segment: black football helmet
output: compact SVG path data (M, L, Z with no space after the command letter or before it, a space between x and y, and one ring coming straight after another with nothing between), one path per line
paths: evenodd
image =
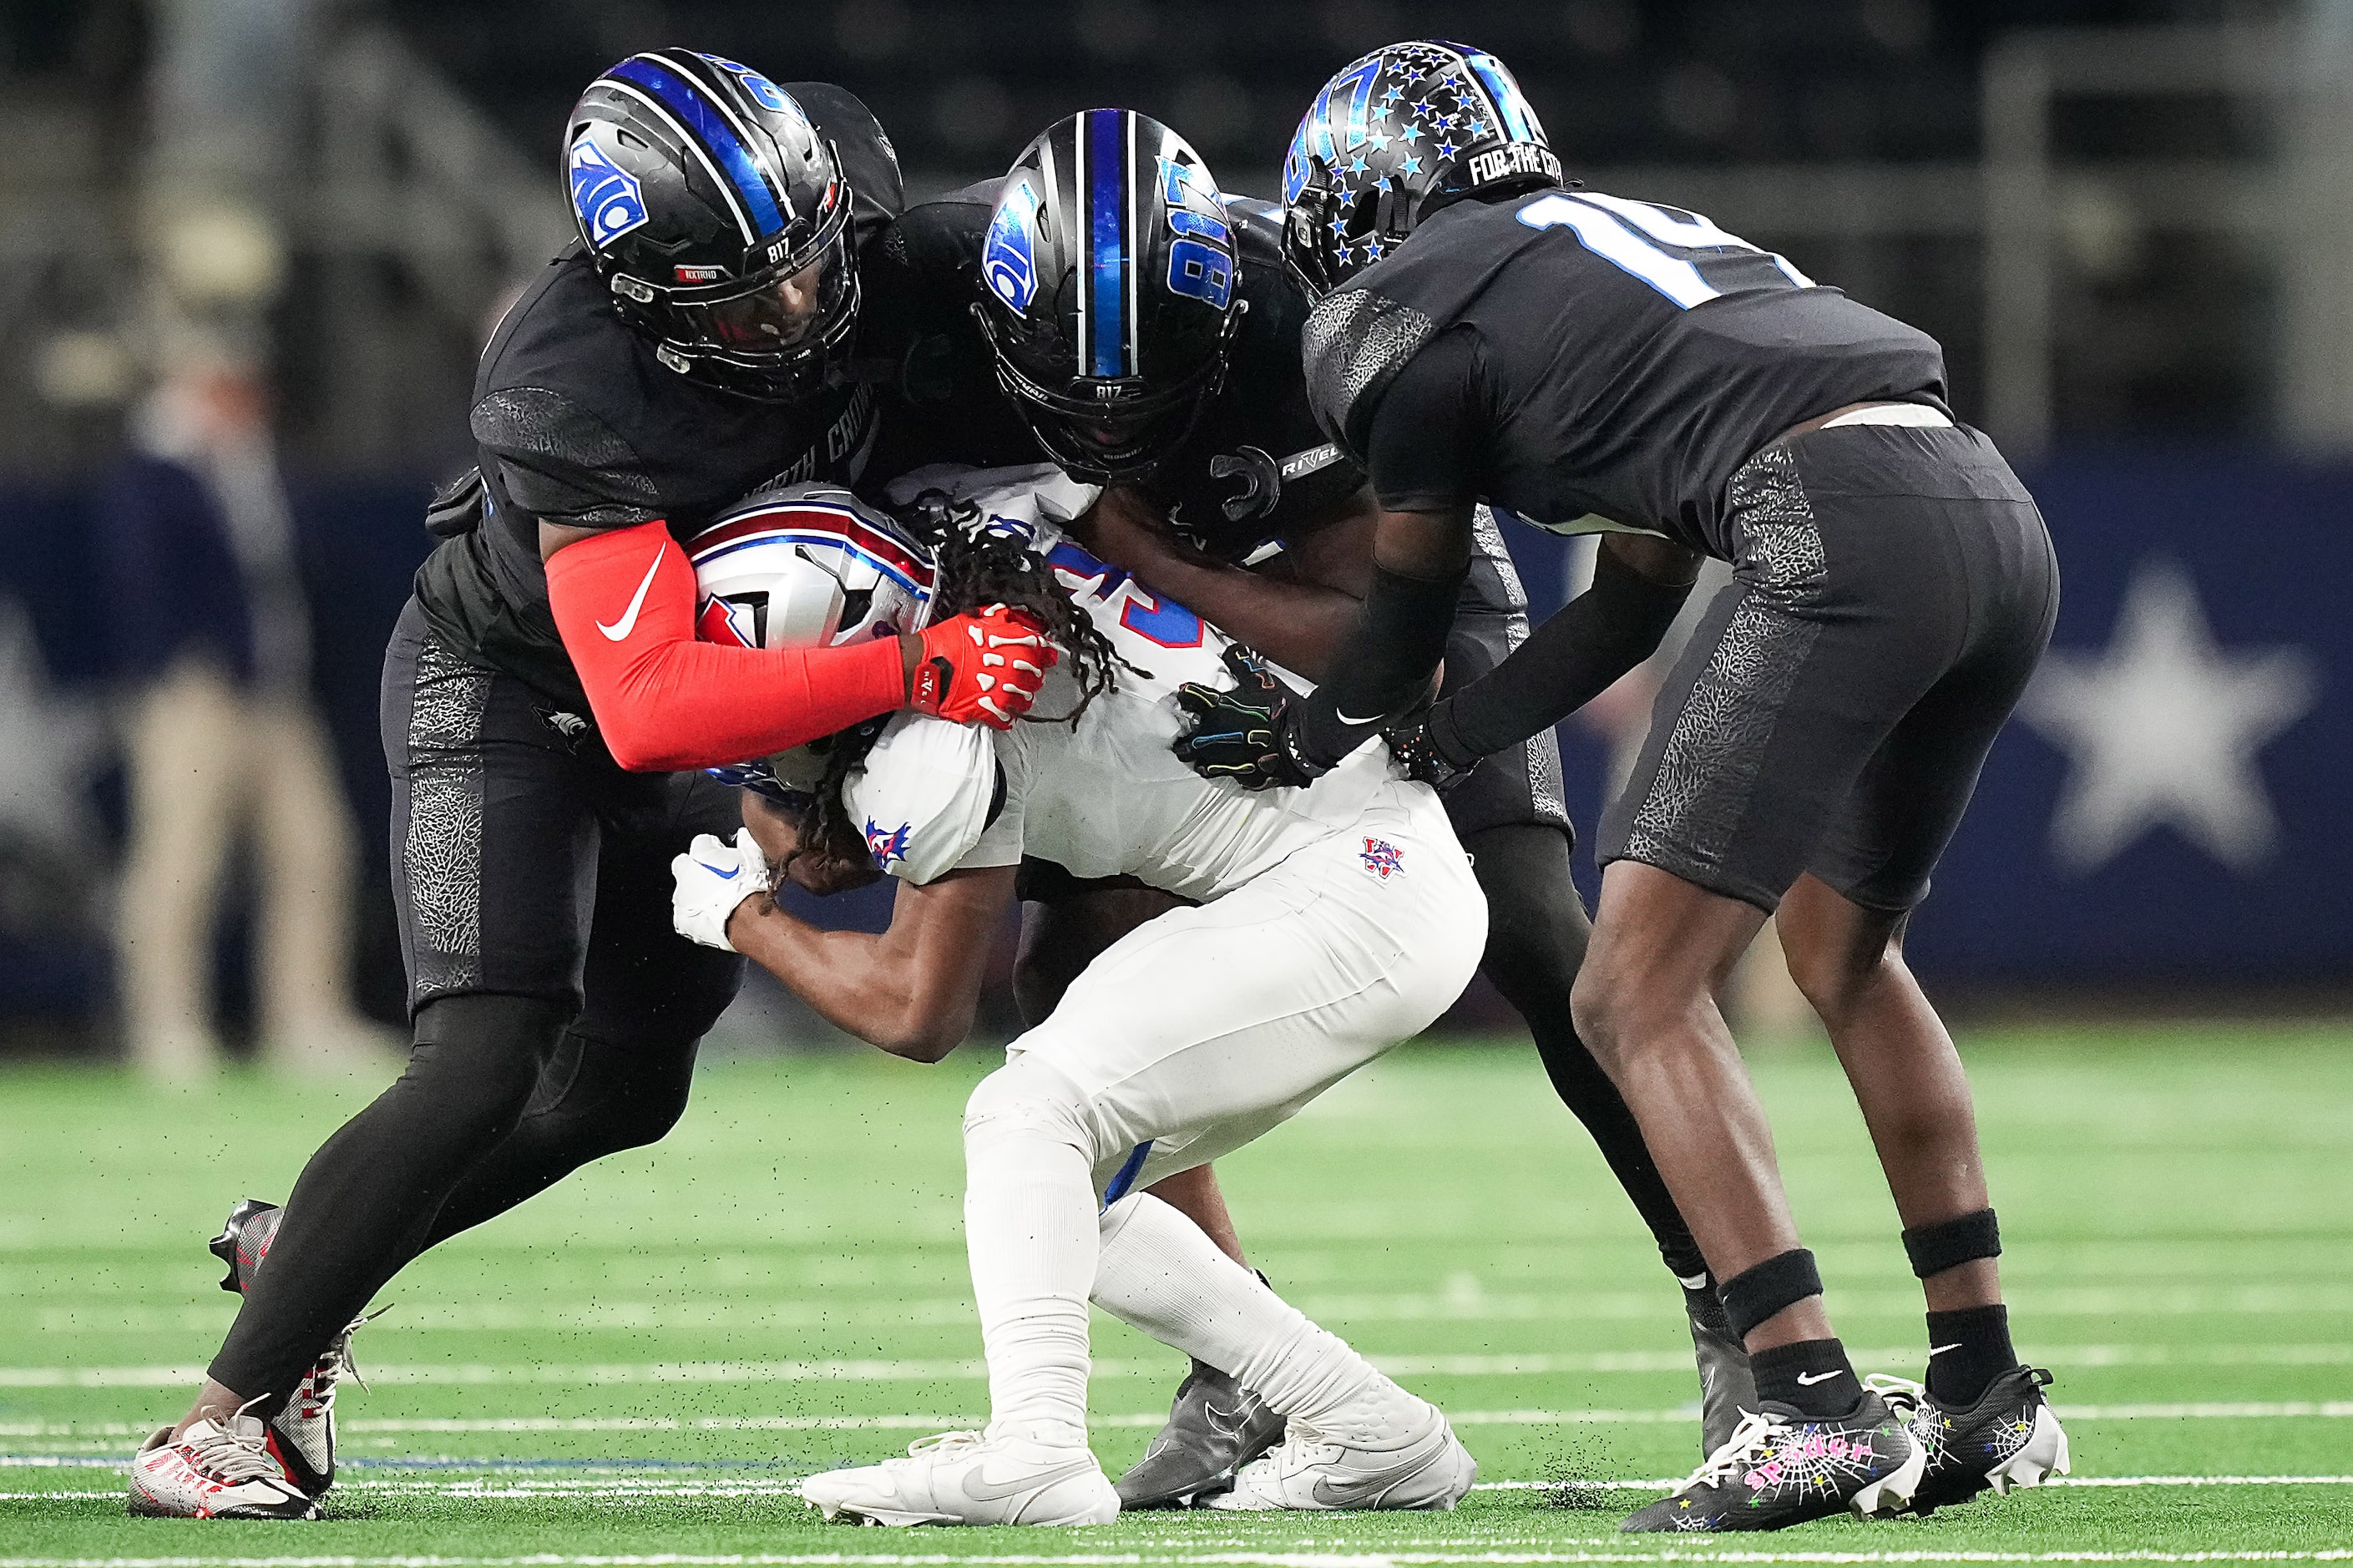
M1423 217L1461 197L1499 195L1566 184L1562 165L1511 72L1493 56L1460 44L1425 39L1389 45L1352 63L1327 82L1299 125L1283 170L1285 264L1315 299L1400 244Z
M1133 110L1089 110L1057 123L1029 144L1008 174L986 233L981 260L982 299L973 309L991 346L999 381L1049 457L1074 477L1103 482L1139 476L1176 450L1222 384L1232 334L1246 307L1239 296L1239 250L1215 180L1197 153L1168 127Z
M776 402L797 398L824 384L849 355L857 322L859 282L849 226L852 195L835 152L792 98L762 74L728 59L675 47L631 56L592 81L570 115L565 170L577 228L622 320L651 343L663 364L691 380L748 397Z

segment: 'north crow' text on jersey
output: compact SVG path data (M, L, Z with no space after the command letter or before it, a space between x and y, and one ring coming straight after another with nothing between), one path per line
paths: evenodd
M1463 201L1429 216L1409 237L1317 304L1303 333L1308 392L1323 427L1367 465L1377 499L1391 510L1440 510L1479 500L1553 531L1641 530L1728 559L1719 526L1727 480L1745 460L1791 426L1849 404L1880 400L1944 404L1942 351L1928 335L1857 302L1690 212L1579 189L1490 203Z
M417 595L436 634L464 658L519 677L559 703L586 715L588 705L554 623L538 541L539 521L594 529L628 527L660 518L681 539L742 497L772 485L810 479L853 481L873 444L878 411L874 388L863 383L829 387L804 404L763 403L709 388L670 370L617 316L585 248L575 241L550 264L501 320L480 362L470 423L490 504L480 525L439 545L417 574ZM888 137L857 98L828 84L791 82L786 89L833 143L857 197L851 221L862 268L902 204L901 176Z

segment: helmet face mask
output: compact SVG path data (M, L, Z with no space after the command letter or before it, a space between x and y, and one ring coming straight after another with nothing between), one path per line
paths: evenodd
M1325 84L1298 125L1283 170L1285 268L1313 296L1319 298L1401 244L1421 220L1456 200L1509 195L1567 184L1559 160L1510 70L1491 54L1441 39L1388 45L1350 64Z
M1096 109L1058 122L1031 142L1010 169L983 243L983 296L974 309L992 352L999 382L1049 458L1076 478L1100 482L1140 478L1176 451L1222 384L1233 333L1246 307L1238 297L1239 261L1230 225L1212 176L1197 153L1169 128L1133 111Z
M577 229L621 318L670 370L701 384L747 397L776 401L802 398L832 381L854 344L860 290L849 218L854 198L834 151L792 99L765 77L730 60L675 47L630 57L593 81L573 111L565 161Z

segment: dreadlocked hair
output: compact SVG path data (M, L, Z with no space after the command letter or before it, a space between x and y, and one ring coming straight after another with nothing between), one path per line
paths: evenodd
M1113 689L1120 667L1144 677L1150 674L1125 660L1083 611L1080 610L1042 556L1027 540L1008 530L973 526L980 520L976 507L963 502L938 541L934 616L938 618L974 612L991 604L1002 604L1032 615L1046 626L1077 687L1078 698L1066 714L1024 713L1021 721L1076 723L1096 697Z
M931 545L937 563L932 616L938 620L998 604L1027 612L1044 625L1077 689L1077 697L1067 714L1024 713L1020 721L1069 723L1073 729L1095 698L1113 689L1120 668L1147 679L1151 673L1125 659L1080 607L1029 539L1008 529L989 526L977 506L928 489L897 515ZM863 762L887 724L887 716L866 721L830 739L825 769L803 814L802 853L819 852L830 858L855 860L866 852L863 832L848 816L843 790L850 772Z

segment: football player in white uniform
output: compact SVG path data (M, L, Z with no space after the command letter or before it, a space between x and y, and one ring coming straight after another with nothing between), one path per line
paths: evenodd
M1187 703L1260 672L1245 650L1059 537L1092 490L1043 468L917 473L893 488L894 498L931 486L945 514L935 610L944 614L972 591L1020 604L1022 577L1064 649L1029 722L998 737L910 716L838 738L827 757L777 759L812 795L783 809L747 801L748 828L733 846L706 834L675 862L677 929L753 957L835 1023L897 1055L935 1061L963 1040L1025 847L1088 878L1124 874L1198 901L1149 921L1100 955L971 1096L965 1121L967 1241L991 1383L988 1428L917 1442L906 1458L810 1478L803 1495L828 1515L885 1523L1105 1523L1119 1500L1086 1443L1087 1301L1241 1381L1289 1420L1286 1438L1211 1505L1224 1509L1451 1508L1476 1472L1442 1415L1294 1310L1144 1186L1250 1142L1356 1068L1431 1024L1470 980L1483 947L1486 906L1433 790L1403 778L1376 742L1309 788L1256 793L1199 778L1172 753ZM892 924L881 935L813 928L767 898L773 865L802 887L827 891L879 868L901 879ZM766 605L841 592L857 616L871 601L855 576L804 550L779 551ZM767 523L733 523L729 548L790 529L790 491ZM862 632L836 615L818 630L828 641Z

